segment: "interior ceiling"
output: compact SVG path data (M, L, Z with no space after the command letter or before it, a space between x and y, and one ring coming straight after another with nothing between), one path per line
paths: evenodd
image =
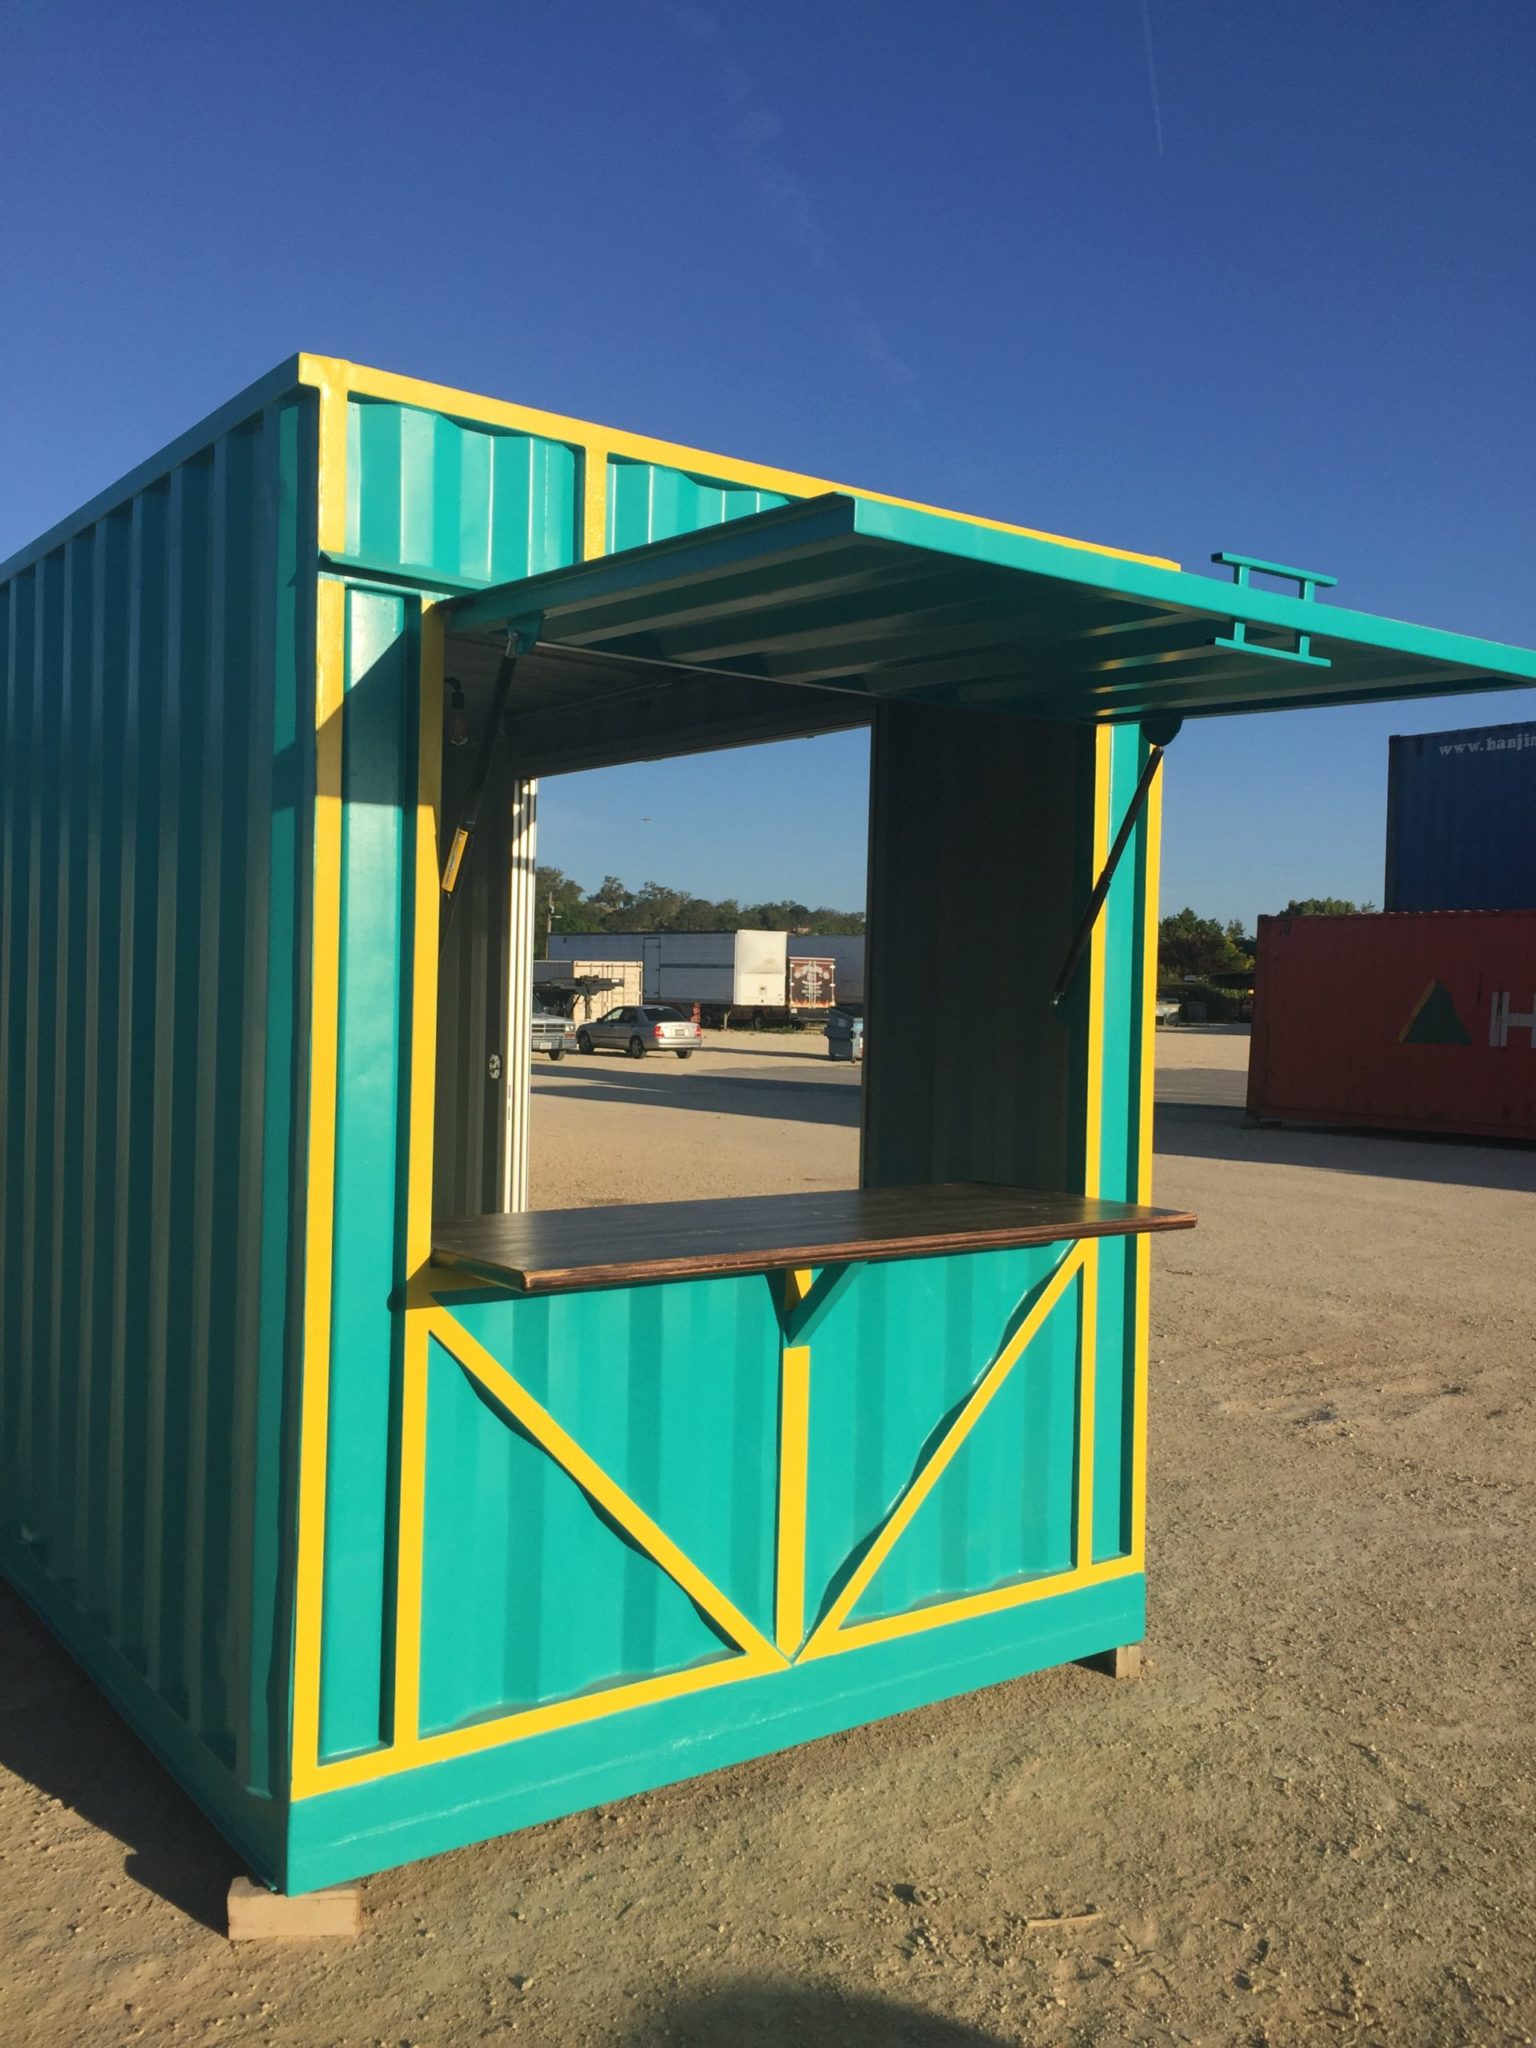
M522 775L536 776L817 735L867 725L871 706L852 696L805 690L545 644L518 656L507 716L508 755ZM444 672L464 689L468 724L476 736L488 717L506 638L449 632L446 642Z
M528 773L792 736L864 723L878 702L915 702L1079 722L1153 721L1516 686L1536 680L1536 654L1300 598L894 506L831 494L458 599L452 609L448 671L487 692L511 630L539 642L518 664L509 720Z

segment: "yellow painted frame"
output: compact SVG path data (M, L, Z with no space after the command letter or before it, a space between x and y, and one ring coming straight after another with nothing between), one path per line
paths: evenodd
M810 1347L786 1344L781 1355L781 1436L774 1642L726 1604L711 1586L450 1314L439 1275L428 1288L437 992L442 613L422 596L407 1167L407 1241L390 1742L379 1750L325 1764L319 1754L337 1087L341 887L341 710L345 684L345 584L323 575L318 586L315 714L316 806L310 1020L310 1089L295 1612L292 1797L302 1798L635 1706L1138 1572L1144 1557L1148 1240L1137 1238L1132 1552L1096 1565L1091 1556L1097 1243L1088 1240L1067 1256L1042 1297L895 1508L833 1609L804 1641L804 1571L810 1375ZM684 1585L742 1647L740 1656L423 1738L418 1728L428 1348L433 1336L577 1478L612 1490L603 1501L648 1553ZM853 1605L1074 1274L1082 1277L1076 1559L1072 1570L857 1625L846 1622ZM346 552L348 398L383 399L562 441L580 449L583 467L582 550L588 559L605 551L609 456L649 462L792 497L842 488L826 482L318 356L300 357L300 381L318 391L318 544L325 555ZM1084 1192L1096 1193L1102 1172L1099 1096L1104 1050L1104 939L1101 925L1090 946ZM1095 732L1093 861L1100 868L1109 845L1109 731ZM1149 977L1154 995L1160 789L1155 784L1145 823ZM941 516L1117 557L1177 568L1173 562L945 510ZM1142 1050L1142 1118L1138 1200L1150 1199L1151 1001ZM789 1276L785 1318L809 1294L813 1274ZM881 502L907 506L911 501L865 492Z
M337 359L303 354L299 358L299 382L343 395L339 476L345 475L345 397L352 396L388 401L450 416L471 425L497 426L564 443L582 452L584 467L583 557L590 560L606 552L607 497L605 468L610 457L673 467L716 481L798 498L836 491L907 509L933 513L971 525L1164 568L1178 569L1177 561L957 511L710 452ZM339 554L345 551L345 482L340 486L340 521L320 543L324 551ZM326 447L322 462L335 462L337 450Z

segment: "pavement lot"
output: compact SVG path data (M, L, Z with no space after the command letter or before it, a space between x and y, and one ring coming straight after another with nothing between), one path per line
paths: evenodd
M1536 2012L1533 1687L1536 1671L1533 1325L1536 1309L1536 1150L1240 1128L1244 1035L1212 1029L1159 1038L1158 1197L1201 1212L1201 1228L1156 1246L1152 1409L1150 1674L1139 1687L1061 1670L368 1882L363 1942L316 1953L232 1951L217 1934L230 1854L9 1595L0 1594L0 2042L469 2043L822 2043L969 2048L1005 2043L1497 2043L1530 2041ZM540 1205L848 1184L856 1156L859 1077L806 1039L719 1043L692 1061L569 1060L536 1073L534 1188ZM1092 1908L1102 1917L1073 1930L1028 1923Z

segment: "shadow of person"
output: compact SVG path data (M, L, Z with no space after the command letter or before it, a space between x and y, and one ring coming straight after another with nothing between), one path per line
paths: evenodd
M236 1855L16 1593L0 1581L0 1768L24 1780L127 1847L123 1873L219 1935L225 1931L227 1888L240 1866Z
M744 2048L845 2048L1010 2048L1014 2037L999 2036L898 2003L827 1988L747 1982L689 1998L648 2019L623 2038L623 2048Z

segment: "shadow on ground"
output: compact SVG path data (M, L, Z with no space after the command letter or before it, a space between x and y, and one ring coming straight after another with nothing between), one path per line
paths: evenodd
M1536 1146L1518 1142L1356 1131L1246 1126L1244 1110L1224 1105L1158 1099L1155 1116L1155 1151L1160 1155L1257 1164L1293 1166L1390 1179L1536 1193Z
M227 1887L240 1866L234 1853L17 1595L0 1582L0 1765L125 1845L124 1874L218 1934L225 1933Z
M688 1070L683 1063L672 1061L670 1069L628 1061L610 1064L595 1059L568 1073L563 1062L557 1072L537 1068L535 1100L552 1096L641 1104L654 1108L857 1128L860 1120L860 1091L857 1085L835 1079L813 1081L736 1073L719 1076Z
M1004 2038L884 2000L787 1985L750 1983L687 1999L648 2021L624 2038L624 2048L784 2048L882 2048L1007 2048Z

